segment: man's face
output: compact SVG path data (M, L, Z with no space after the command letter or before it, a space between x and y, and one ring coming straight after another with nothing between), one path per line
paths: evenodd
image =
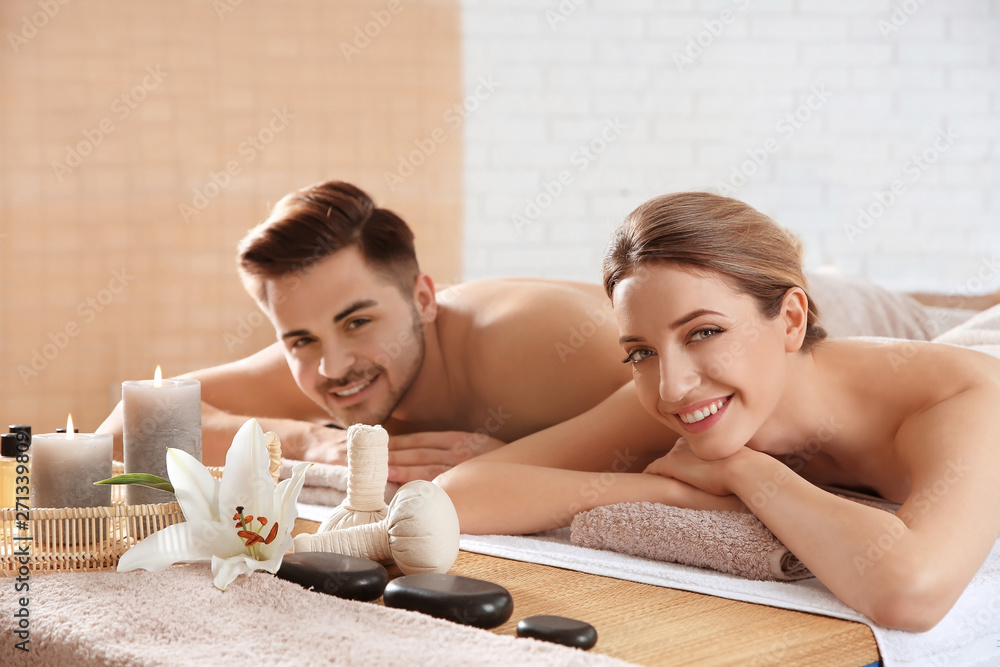
M268 314L284 346L287 361L297 384L308 397L325 409L336 422L345 428L355 423L380 424L387 420L418 375L424 356L423 322L412 293L404 296L397 285L369 267L358 249L350 246L299 273L265 281Z

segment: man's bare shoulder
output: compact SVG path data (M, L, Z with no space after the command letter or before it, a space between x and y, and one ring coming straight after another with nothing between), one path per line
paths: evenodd
M464 375L468 387L479 403L501 405L525 414L540 413L535 426L544 427L542 415L555 416L556 421L567 418L593 406L627 381L632 373L619 363L618 330L609 301L599 285L532 279L497 279L459 285L440 305L438 329L445 354Z
M519 324L534 320L541 322L547 321L546 313L554 307L558 313L579 313L585 315L589 310L600 309L607 315L611 312L609 301L600 285L580 282L531 278L499 278L474 281L450 286L438 291L438 304L444 309L472 318L472 322L479 328L497 324Z

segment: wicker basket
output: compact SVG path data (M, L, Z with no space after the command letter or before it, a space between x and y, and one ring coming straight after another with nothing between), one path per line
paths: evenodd
M21 567L26 566L30 572L73 570L98 570L115 568L122 554L139 541L159 530L184 520L179 504L175 501L160 504L126 505L124 501L125 486L112 486L112 503L111 507L29 509L28 533L16 529L18 509L0 509L0 575L17 576ZM115 461L113 475L123 474L123 464ZM215 478L221 477L222 468L208 468Z

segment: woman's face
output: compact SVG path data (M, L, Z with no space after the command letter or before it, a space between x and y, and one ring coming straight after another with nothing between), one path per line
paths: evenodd
M769 321L761 315L753 298L738 292L710 273L693 272L672 264L643 265L616 286L612 296L627 363L631 363L640 402L654 417L686 438L696 455L710 461L730 456L747 444L775 409L784 389L789 339L783 314Z

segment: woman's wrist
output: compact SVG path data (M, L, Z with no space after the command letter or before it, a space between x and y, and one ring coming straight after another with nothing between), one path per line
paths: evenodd
M762 506L776 494L778 490L792 475L791 471L779 461L771 456L745 447L743 450L726 462L726 475L731 490L753 511L758 507Z

